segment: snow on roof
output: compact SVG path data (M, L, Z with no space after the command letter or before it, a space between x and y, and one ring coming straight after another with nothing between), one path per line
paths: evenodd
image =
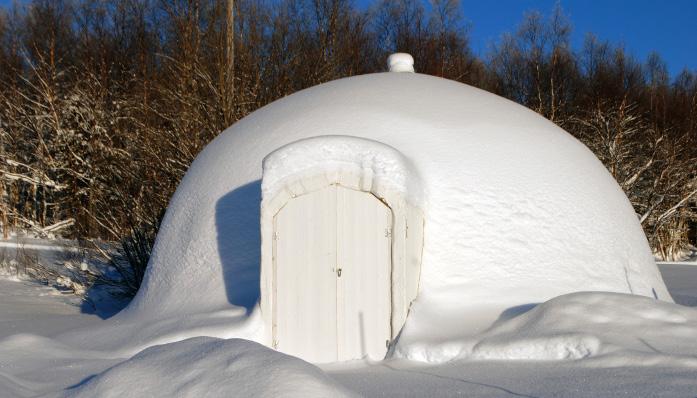
M271 198L275 197L277 192L292 183L288 180L297 180L320 171L324 173L338 172L345 169L355 169L357 175L367 176L361 183L365 189L376 193L385 192L395 192L404 196L409 203L419 208L423 207L423 186L413 166L400 152L376 141L356 138L357 137L332 135L308 138L282 147L268 155L263 161L264 178L262 182L262 198Z
M420 178L421 205L425 216L425 236L419 295L407 321L405 341L419 342L421 338L445 339L452 330L477 332L495 320L506 308L544 301L566 293L587 290L631 293L671 301L630 203L604 166L584 145L552 123L528 109L493 94L449 80L413 73L381 73L342 79L304 90L265 106L227 129L204 149L191 166L172 199L160 229L143 286L129 307L115 319L120 321L168 319L241 307L255 315L259 296L259 210L263 159L283 146L310 137L339 135L365 138L391 146ZM293 153L277 167L293 167L302 162L321 166L322 153ZM247 316L245 330L262 330L261 316ZM384 178L406 178L384 169ZM441 325L436 333L428 330L431 323Z

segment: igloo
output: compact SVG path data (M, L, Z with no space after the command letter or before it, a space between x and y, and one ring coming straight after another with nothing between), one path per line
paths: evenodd
M315 362L384 356L390 348L404 356L423 360L433 353L424 347L481 332L504 315L560 295L580 291L605 291L637 294L671 302L634 211L623 192L596 157L581 142L531 110L493 94L457 82L421 74L388 72L345 78L303 90L261 108L223 132L198 155L173 196L161 226L142 287L128 308L117 318L171 319L231 311L242 316L221 337L240 335ZM399 71L412 71L409 57L392 58Z

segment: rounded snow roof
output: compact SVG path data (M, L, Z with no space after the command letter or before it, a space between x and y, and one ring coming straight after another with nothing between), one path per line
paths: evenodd
M425 215L425 238L417 309L427 318L431 308L479 308L494 303L503 308L538 302L566 293L585 290L624 292L671 300L658 271L644 235L628 199L598 159L578 140L531 110L493 94L449 80L414 73L380 73L342 79L303 90L257 110L219 135L194 161L172 199L160 229L143 286L123 316L145 312L160 317L213 311L238 306L253 310L247 322L260 322L253 312L259 293L259 205L261 198L262 159L281 146L309 137L335 135L362 137L381 142L400 152L419 176L423 194L419 204Z

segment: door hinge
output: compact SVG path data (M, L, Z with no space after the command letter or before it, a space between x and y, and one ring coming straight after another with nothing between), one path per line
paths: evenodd
M279 233L275 232L273 234L273 240L278 240L278 234Z
M341 267L340 269L339 267L337 270L337 276L340 277L341 277L342 271Z
M391 237L392 233L391 228L386 228L385 231L385 237Z

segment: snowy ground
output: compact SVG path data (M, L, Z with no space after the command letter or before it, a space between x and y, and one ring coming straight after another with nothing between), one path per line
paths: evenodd
M86 326L92 323L98 323L101 319L97 315L82 313L82 301L73 295L64 294L53 288L41 285L34 282L24 281L14 278L0 277L0 340L18 333L30 333L46 337L51 337L78 327Z
M303 361L271 351L254 343L238 340L198 338L147 349L131 358L119 358L102 351L92 351L59 343L57 336L69 334L72 330L96 328L106 321L96 315L84 313L80 302L75 297L38 284L6 277L0 278L0 397L189 396L228 396L231 390L239 396L350 396L354 393L364 396L463 396L476 397L619 396L697 397L697 309L688 307L697 305L697 262L659 264L666 283L680 305L656 302L650 299L618 294L592 293L569 295L550 301L492 327L473 349L463 353L463 359L433 366L402 360L395 360L372 364L358 362L320 366L322 370ZM567 360L538 360L557 356ZM490 360L496 356L511 360Z
M329 372L339 381L365 396L378 397L448 397L455 396L478 397L611 397L616 396L639 397L697 397L697 369L669 367L639 367L627 366L606 368L589 366L578 362L533 362L479 361L475 362L456 362L433 367L418 367L411 363L391 363L362 368Z
M552 361L544 360L462 360L434 366L420 365L407 361L391 361L367 366L357 363L352 366L346 364L325 366L325 371L345 385L365 396L386 397L417 396L442 397L451 396L486 397L591 397L614 396L649 397L697 397L697 329L683 330L688 334L678 337L685 324L673 314L663 313L647 305L644 311L642 307L618 309L614 320L606 319L605 339L617 328L627 329L624 338L649 346L656 356L638 350L610 350L603 354L575 360ZM685 306L697 307L697 261L692 258L690 262L676 263L660 263L659 268L670 291L683 306L666 304L665 309L680 309L697 321L697 308L686 308ZM577 314L579 329L592 329L592 318L606 315L596 306L588 322L582 322L583 314ZM637 331L631 326L632 320L644 317L645 330ZM552 324L544 331L537 331L538 336L547 333L561 335L557 329L563 328ZM527 352L516 351L512 354L529 355L534 343L528 340L525 345ZM687 355L681 357L668 355L672 347ZM669 343L673 336L682 343L675 345ZM552 322L559 323L562 319L549 316ZM646 322L651 313L658 319ZM516 333L523 334L529 331L517 329ZM578 308L583 312L591 308ZM541 349L542 354L550 350Z
M697 269L697 261L689 263L662 263L658 265L664 280L668 286L672 296L676 303L693 307L697 307L697 290L695 276L695 272Z

